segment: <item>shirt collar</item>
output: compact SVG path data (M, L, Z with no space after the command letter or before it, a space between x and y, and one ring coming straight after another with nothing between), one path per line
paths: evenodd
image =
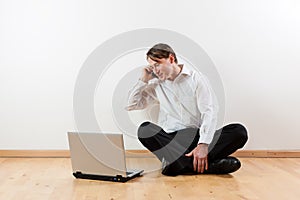
M185 65L184 66L183 64L182 69L179 75L179 76L184 75L192 76L191 75L192 73L190 69Z

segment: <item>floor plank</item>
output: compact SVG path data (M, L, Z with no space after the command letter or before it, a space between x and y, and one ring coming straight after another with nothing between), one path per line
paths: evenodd
M237 172L229 175L199 175L187 176L167 177L160 174L161 163L156 158L131 158L127 159L127 166L133 168L142 168L146 170L143 176L132 180L126 183L118 183L88 180L73 179L70 158L0 158L0 199L10 199L41 200L45 199L54 200L83 200L106 199L110 200L123 199L186 199L228 199L232 200L237 199L299 199L300 195L300 158L240 158L243 167Z

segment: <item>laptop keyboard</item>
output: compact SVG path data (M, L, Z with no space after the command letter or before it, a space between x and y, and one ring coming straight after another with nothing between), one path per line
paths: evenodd
M126 172L126 175L129 175L133 173L134 172Z

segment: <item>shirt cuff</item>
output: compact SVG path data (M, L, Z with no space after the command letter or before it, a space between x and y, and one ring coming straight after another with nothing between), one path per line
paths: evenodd
M140 79L138 79L138 85L139 85L143 86L149 84L145 82Z
M208 139L202 139L200 138L198 142L198 144L205 143L203 144L208 144L209 145L210 144L212 140Z
M198 143L198 144L202 143L209 144L211 143L213 138L214 134L204 133L202 132L201 134L201 129L200 127L199 132L200 137Z

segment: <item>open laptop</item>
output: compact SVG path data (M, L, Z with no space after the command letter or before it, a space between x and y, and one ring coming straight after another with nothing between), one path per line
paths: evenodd
M143 172L143 170L128 170L127 172L126 166L125 153L123 139L123 135L121 134L88 133L80 132L68 132L68 137L73 171L73 175L77 178L98 180L120 182L125 182L136 177L141 175Z

